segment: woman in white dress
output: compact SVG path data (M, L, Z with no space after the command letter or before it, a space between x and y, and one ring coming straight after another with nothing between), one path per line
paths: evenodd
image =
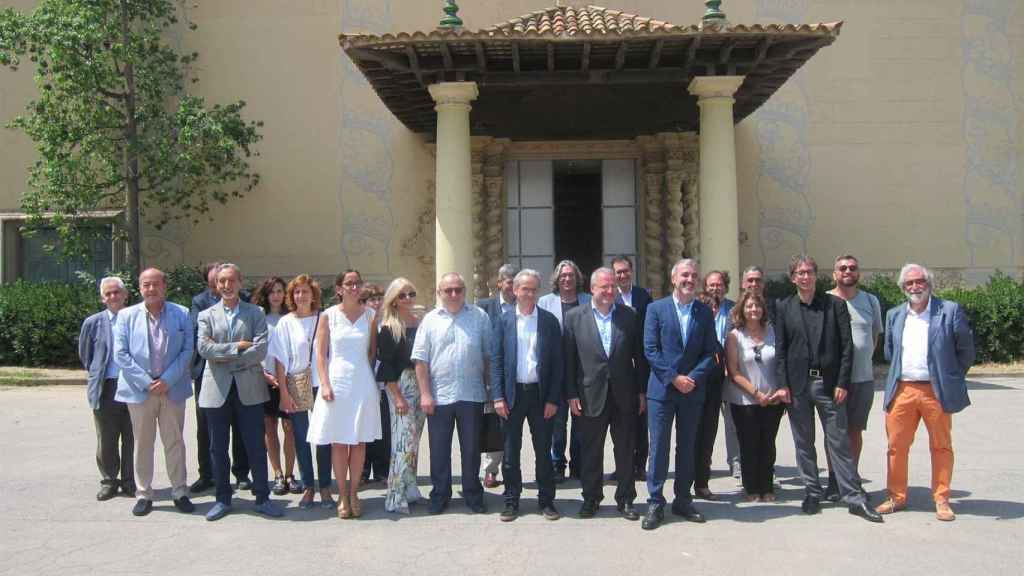
M339 491L338 517L343 519L361 516L361 506L357 494L365 457L365 444L381 438L379 395L371 363L376 344L376 329L372 311L358 302L362 280L358 271L348 270L340 275L335 283L341 287L342 302L323 312L317 331L317 366L322 384L311 415L308 442L319 445L332 444L332 461Z
M302 498L299 503L299 508L308 509L314 506L315 485L311 448L307 440L309 421L309 410L299 410L287 386L287 378L301 373L313 367L313 344L318 325L321 296L321 291L317 282L305 274L296 277L287 285L286 294L287 307L292 311L277 323L269 354L273 356L277 380L280 384L279 410L290 416L296 439L295 449L300 471ZM321 477L321 502L333 501L330 495L329 481ZM317 370L311 371L312 389L318 388Z

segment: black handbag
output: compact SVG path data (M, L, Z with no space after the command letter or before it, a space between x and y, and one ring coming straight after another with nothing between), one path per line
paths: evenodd
M501 419L497 413L484 413L483 417L480 435L480 447L481 453L502 451L504 449L503 444L503 436Z

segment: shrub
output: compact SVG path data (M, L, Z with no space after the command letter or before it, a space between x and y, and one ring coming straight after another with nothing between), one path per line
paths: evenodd
M98 291L98 279L86 274L80 274L78 283L33 283L22 281L0 285L0 365L39 366L78 366L77 339L81 325L85 318L103 308ZM198 267L184 266L168 272L167 300L189 307L193 295L205 289L206 283ZM128 270L110 273L122 278L129 292L129 305L139 301L136 275Z

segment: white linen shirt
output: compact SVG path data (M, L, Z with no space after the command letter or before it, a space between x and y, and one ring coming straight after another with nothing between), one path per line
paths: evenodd
M522 314L517 307L516 314L517 360L517 382L530 384L539 382L537 367L538 363L537 347L538 329L538 313L535 306L532 313L527 315Z
M915 313L908 303L908 308L902 336L901 349L901 380L916 380L925 381L930 380L930 376L927 359L928 355L928 337L930 322L930 296L928 302L920 314Z

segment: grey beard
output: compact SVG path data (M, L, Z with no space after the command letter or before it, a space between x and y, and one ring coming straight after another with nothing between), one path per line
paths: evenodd
M924 302L928 299L930 295L930 291L925 291L918 294L908 294L908 298L912 304L920 304Z

